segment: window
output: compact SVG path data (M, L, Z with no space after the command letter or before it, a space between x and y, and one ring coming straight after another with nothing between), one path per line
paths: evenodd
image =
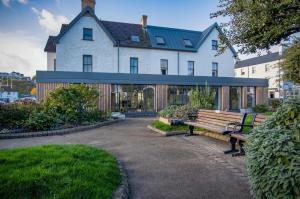
M162 59L160 60L161 72L162 75L167 75L168 71L168 60L166 59Z
M138 74L138 58L130 58L130 74Z
M56 59L54 59L54 71L56 71Z
M83 40L93 40L93 29L87 28L83 28Z
M193 46L192 42L190 41L192 40L186 39L183 40L184 42L185 47L190 48L194 47Z
M139 36L133 35L131 37L131 41L134 42L140 42L140 40Z
M188 61L188 75L190 76L194 76L194 61Z
M244 69L241 69L241 76L244 75L245 75L245 73Z
M218 50L218 41L216 40L212 40L212 50Z
M157 36L156 39L157 44L160 45L165 45L165 39L163 37Z
M83 72L92 72L92 55L83 55Z
M218 63L217 62L213 62L212 65L212 76L214 77L218 77Z
M265 66L265 72L268 72L269 68L269 65L267 63Z
M255 72L255 67L252 67L252 74L256 73Z

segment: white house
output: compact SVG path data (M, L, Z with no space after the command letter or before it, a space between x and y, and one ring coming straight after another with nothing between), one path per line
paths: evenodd
M95 0L82 0L82 12L69 24L63 24L59 36L50 36L45 49L47 53L47 71L54 71L100 72L117 73L159 74L165 74L174 75L217 76L234 77L234 66L236 54L233 48L229 49L222 55L216 57L218 42L218 37L221 31L218 25L214 24L203 31L198 31L152 26L147 24L147 16L142 16L141 24L133 24L107 21L99 20L94 12L95 6Z

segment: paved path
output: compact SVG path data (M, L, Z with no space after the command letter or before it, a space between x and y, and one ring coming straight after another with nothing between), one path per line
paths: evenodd
M0 140L0 148L12 148L12 147L62 143L67 144L87 144L98 147L104 148L112 153L116 156L123 162L128 173L132 198L143 199L165 199L169 198L176 199L223 199L241 199L250 198L248 181L245 172L245 164L243 158L233 158L222 154L223 150L228 148L226 143L202 136L198 136L186 137L182 136L168 137L163 137L145 128L152 119L129 119L114 125L88 131L60 136L30 138L7 140Z

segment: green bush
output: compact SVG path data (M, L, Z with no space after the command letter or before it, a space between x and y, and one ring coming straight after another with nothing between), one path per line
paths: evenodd
M263 104L259 104L255 106L253 110L255 111L253 112L260 113L264 113L268 112L268 108L267 105Z
M83 120L89 122L98 122L104 119L105 117L102 112L96 109L94 110L88 111L83 114Z
M87 86L82 84L78 85L72 85L66 88L62 87L57 89L50 93L46 99L43 104L44 110L46 112L50 112L48 111L54 112L62 116L61 118L63 118L65 123L75 123L77 124L82 122L85 120L85 116L87 112L97 110L97 102L99 94L96 88Z
M49 112L47 113L43 111L34 111L30 116L26 122L26 124L25 124L27 129L33 131L49 130L59 126L62 123L60 119L59 120L59 115L52 113L51 115Z
M10 104L8 105L0 105L0 130L7 129L18 129L23 127L30 115L34 110L38 108L38 105L28 104Z
M183 120L188 120L188 115L197 115L198 109L194 107L189 104L181 106L180 106L175 110L174 114L174 118L180 119Z
M282 101L281 99L272 99L272 101L271 99L269 103L272 109L272 110L276 110L280 105Z
M189 94L189 99L192 107L195 107L199 109L213 109L214 107L215 99L216 95L216 91L212 89L206 84L206 85L204 88L200 88L192 89Z
M245 149L246 151L247 167L251 183L252 190L253 190L257 199L271 199L275 198L294 199L300 198L300 98L286 100L283 103L274 114L270 117L260 126L254 129L253 135L247 143Z
M178 107L177 105L171 105L169 106L168 106L159 112L159 114L161 117L170 118L174 118L175 116L175 112Z

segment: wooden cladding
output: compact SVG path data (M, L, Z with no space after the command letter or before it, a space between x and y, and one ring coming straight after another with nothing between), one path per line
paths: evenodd
M156 110L157 112L165 108L168 104L168 85L156 85Z
M98 105L99 110L106 112L111 110L111 84L86 84L87 86L94 87L98 90L99 94ZM71 84L65 83L37 83L37 98L40 103L45 97L47 97L50 92L58 88L63 87L67 87Z

